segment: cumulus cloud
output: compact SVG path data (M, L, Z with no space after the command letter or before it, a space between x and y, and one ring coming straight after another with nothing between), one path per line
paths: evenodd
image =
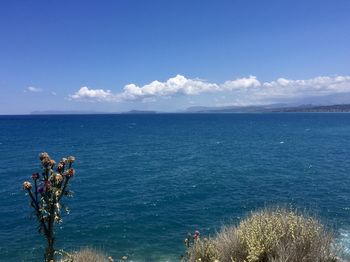
M125 101L140 100L161 97L169 97L177 95L183 95L187 96L194 95L198 95L202 93L210 93L219 92L227 90L232 90L236 88L242 87L246 88L260 85L259 81L253 76L246 78L237 79L232 81L228 81L221 85L214 83L210 83L204 80L198 79L189 79L181 75L176 76L164 82L161 82L156 80L141 87L134 84L127 84L120 93L112 94L110 90L96 89L90 89L87 87L82 87L69 98L76 100L87 100L110 101Z
M110 90L96 89L89 89L89 88L85 86L86 87L81 87L76 93L70 96L71 99L78 100L87 100L94 101L92 100L101 101L108 101L112 100L113 96Z
M238 78L240 79L226 81L223 85L222 83L220 90L235 90L244 89L252 87L257 87L261 86L261 84L259 80L254 76L250 76L247 78Z
M179 95L197 95L204 92L211 92L219 89L220 87L216 84L209 83L203 80L192 79L188 79L182 75L178 75L174 77L169 79L165 82L154 81L149 84L140 87L134 84L130 84L125 86L122 93L118 94L117 97L122 100L133 100L142 99L148 97L157 97Z
M30 86L28 87L27 87L25 91L34 92L42 92L42 89L40 88L35 87L31 86Z
M350 76L319 76L314 78L303 80L295 80L282 78L269 82L261 82L254 76L245 77L227 81L223 83L213 83L200 79L189 79L181 75L178 75L163 82L157 80L143 86L139 86L135 84L128 84L118 93L112 93L111 90L97 89L91 89L87 87L82 87L69 98L73 100L92 101L108 101L112 102L133 101L154 101L161 97L166 98L177 96L197 96L203 94L220 94L220 96L227 95L237 98L236 101L240 100L240 104L251 104L280 102L284 100L288 100L306 97L318 97L322 96L346 93L350 93Z
M312 97L316 97L329 95L333 95L343 93L350 93L350 76L336 76L332 77L326 76L320 76L305 80L293 80L282 78L280 78L275 81L269 82L265 82L262 86L262 90L255 95L262 97L281 98L291 98Z

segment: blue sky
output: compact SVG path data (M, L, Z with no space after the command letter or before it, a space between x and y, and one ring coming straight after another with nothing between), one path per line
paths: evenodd
M125 0L103 1L28 1L2 0L0 6L0 114L20 114L38 110L91 110L113 112L134 109L178 110L191 106L245 105L275 103L350 103L350 1L346 0L274 0L215 0L145 1Z

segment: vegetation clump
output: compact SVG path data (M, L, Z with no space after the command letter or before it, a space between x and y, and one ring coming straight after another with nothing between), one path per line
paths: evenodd
M71 254L64 252L62 254L64 258L61 262L115 262L113 258L111 257L106 257L105 255L98 251L91 248L84 248L75 253ZM122 261L124 260L119 260Z
M55 223L62 223L61 212L62 208L66 213L70 213L67 207L61 201L64 196L69 196L73 193L68 189L70 180L74 176L75 170L71 167L75 160L75 157L71 156L62 159L56 166L56 162L45 152L38 155L41 162L42 170L42 174L36 173L32 174L33 185L28 181L23 182L23 188L30 198L30 202L31 206L34 210L36 218L39 223L38 228L39 232L43 234L47 241L47 246L45 254L45 262L53 262L55 253L54 244L55 239L54 232L54 227Z
M196 230L192 237L191 233L190 232L184 242L187 250L186 249L186 254L183 258L183 261L189 261L194 262L198 261L205 262L216 262L220 261L217 258L219 257L218 250L213 240L209 238L204 238L203 241L200 237L200 232Z
M253 213L245 219L241 221L238 226L224 227L214 238L201 240L202 239L193 240L192 244L187 246L187 253L184 261L194 262L196 261L209 262L301 262L312 262L316 261L321 262L332 262L337 261L337 253L332 233L327 230L317 219L305 216L293 210L277 208L273 210L265 210Z

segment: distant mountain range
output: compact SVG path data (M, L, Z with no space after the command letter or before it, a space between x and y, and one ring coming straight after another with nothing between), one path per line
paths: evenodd
M129 111L121 113L124 114L153 114L160 113L156 111L144 110L131 110Z
M206 107L202 106L190 107L183 111L172 113L270 113L277 112L275 113L290 112L350 112L350 104L324 105L304 105L292 106L284 104L270 104L272 105L250 106L236 106L214 107ZM164 113L166 112L143 110L132 110L125 112L108 112L86 111L61 111L49 110L47 111L34 111L29 114L34 115L73 115L80 114L78 115L91 114L151 114Z
M93 111L73 110L44 110L42 111L33 111L29 114L34 115L65 115L88 114L106 114L102 112Z
M156 111L140 110L132 110L124 112L107 112L91 111L67 110L68 111L62 110L45 110L43 111L34 111L29 114L34 115L80 115L99 114L153 114L157 113Z
M273 105L250 106L238 106L216 107L192 107L188 108L185 112L190 113L252 113L285 112L350 112L350 104L328 105L307 105L291 106L283 104L271 104Z

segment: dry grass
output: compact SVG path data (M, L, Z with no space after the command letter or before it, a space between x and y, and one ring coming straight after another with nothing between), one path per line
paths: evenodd
M240 239L236 227L230 226L224 226L220 232L219 232L215 238L215 245L218 252L220 258L220 262L232 262L234 257L234 262L239 262L243 261L248 257L248 253L246 248Z
M334 248L333 235L317 220L311 217L307 217L292 210L278 208L273 210L265 210L253 213L245 219L236 227L224 227L213 239L204 241L198 239L188 251L188 260L191 261L213 262L217 260L221 262L319 262L330 262L337 261L337 255Z
M94 250L90 249L83 249L73 255L73 261L76 262L104 262L108 261L106 257L102 254Z
M306 217L292 210L282 209L276 209L274 210L264 210L260 212L254 213L249 217L241 222L237 229L238 237L246 248L248 254L247 259L249 262L262 261L273 261L298 262L296 261L311 262L315 261L322 262L326 262L335 261L332 249L333 235L325 229L323 225L313 217Z
M207 238L206 238L202 240L201 239L195 240L195 244L189 248L188 252L187 261L192 262L198 262L196 261L205 262L209 262L218 261L219 254L214 241L211 240Z
M61 261L63 262L67 261L80 262L109 262L108 258L103 254L98 251L95 250L90 248L85 248L69 256L70 257L63 260Z

